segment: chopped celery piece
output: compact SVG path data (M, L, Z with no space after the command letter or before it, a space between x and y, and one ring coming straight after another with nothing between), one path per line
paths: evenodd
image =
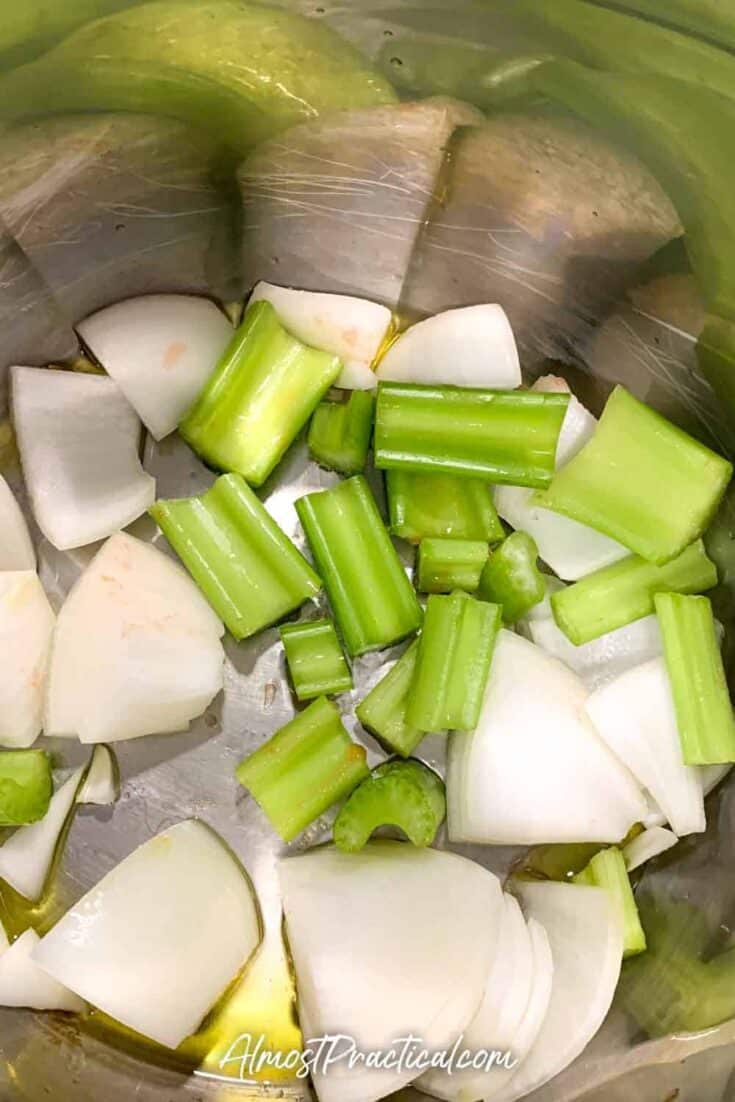
M212 606L235 638L240 640L277 621L297 608L321 589L320 579L269 514L262 503L239 474L222 475L209 490L199 497L157 501L149 511Z
M419 647L418 656L407 712L407 722L421 730L437 732L447 729L466 730L474 728L478 722L497 633L501 625L501 610L499 606L480 601L464 593L455 593L448 596L429 595Z
M385 473L391 533L416 544L425 538L444 538L476 540L492 543L502 540L505 533L493 503L491 487L486 481L433 473L426 474L400 470L390 470Z
M423 539L419 547L417 562L417 587L419 591L429 593L450 593L455 590L471 592L477 589L482 571L488 559L488 546L486 542L438 538L440 539Z
M352 741L342 723L336 706L325 698L320 697L273 735L269 741L240 763L236 772L239 782L249 790L283 840L288 842L339 799L345 796L369 774L365 749Z
M445 786L438 775L422 763L413 760L388 762L377 767L352 793L339 812L334 825L334 841L338 849L348 852L357 852L364 847L374 830L382 826L395 826L403 831L414 846L423 847L431 845L446 814Z
M672 691L684 762L688 765L710 765L735 761L735 719L729 695L711 604L707 597L667 593L656 594L655 606L663 641L664 655Z
M39 750L23 749L0 751L0 827L29 824L43 819L47 811L53 791L51 764L48 754Z
M646 950L646 940L638 912L623 854L618 847L610 847L597 853L583 870L573 878L576 883L599 887L608 892L620 914L623 928L624 957L633 956Z
M280 636L284 646L289 673L297 698L302 701L319 696L339 693L352 689L352 678L334 627L328 619L283 625L280 629Z
M334 614L350 655L354 656L395 643L416 631L421 621L421 608L384 525L372 494L364 477L358 475L326 491L309 494L296 501L296 508L318 568L324 581Z
M326 401L319 404L312 417L308 434L308 446L311 456L322 466L351 476L364 469L371 440L375 400L373 393L369 391L353 390L346 401Z
M395 383L381 383L378 391L375 432L375 462L377 467L422 472L440 472L475 478L481 477L493 482L544 488L553 477L557 442L569 399L569 394L526 391L500 391Z
M206 462L219 469L241 473L251 485L260 486L270 474L340 372L342 365L338 358L303 344L283 327L270 303L260 301L250 306L203 391L180 425L180 432L190 445Z
M546 592L546 580L537 567L538 550L534 539L525 532L517 531L509 536L490 556L481 574L478 593L482 599L499 604L502 608L503 621L511 625L524 616L535 605L543 600Z
M356 708L356 716L364 727L390 749L395 751L407 758L424 738L425 732L409 724L406 715L409 697L414 677L420 641L415 639L387 674L378 682Z
M537 499L542 505L605 533L648 561L661 565L671 560L700 535L710 521L732 475L732 465L618 386L609 398L597 428L590 441L556 473L547 491Z
M698 540L665 566L656 566L636 556L632 556L595 572L551 596L551 606L556 623L573 644L581 645L615 629L654 613L654 596L661 592L697 593L713 588L717 583L717 569L707 555L702 541Z

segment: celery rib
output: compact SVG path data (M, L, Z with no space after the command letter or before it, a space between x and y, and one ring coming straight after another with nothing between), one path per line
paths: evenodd
M535 541L525 532L515 531L489 556L479 580L478 597L502 606L503 621L507 624L512 624L523 617L535 605L542 601L546 591L546 581L537 566L538 551Z
M574 877L574 882L601 888L607 892L620 916L623 930L623 954L625 958L644 952L646 948L646 938L641 922L623 855L618 846L600 850L582 871Z
M484 541L489 544L502 540L505 533L493 503L491 487L485 481L434 473L420 473L402 470L388 470L385 475L391 533L416 544L425 538L446 538Z
M322 466L345 475L354 475L365 469L371 439L375 401L373 393L369 391L352 391L346 401L328 401L320 403L312 417L308 434L308 449L313 459Z
M51 760L47 752L32 749L0 750L0 827L25 825L42 819L47 812L53 791Z
M443 782L431 769L417 761L386 762L376 768L353 792L340 810L334 825L334 840L337 847L346 852L356 852L362 849L374 831L383 826L394 826L402 830L414 846L423 847L431 845L446 814L446 802Z
M324 619L284 625L280 629L280 636L284 647L289 674L297 698L301 701L309 700L319 696L335 694L352 689L352 678L334 627L330 621Z
M406 714L418 656L419 640L415 639L387 674L378 682L356 708L356 715L361 724L389 749L407 758L423 739L426 733L408 723Z
M425 539L420 542L417 559L417 588L420 592L431 593L450 593L455 590L474 592L478 587L481 575L488 558L488 546L486 542L449 539Z

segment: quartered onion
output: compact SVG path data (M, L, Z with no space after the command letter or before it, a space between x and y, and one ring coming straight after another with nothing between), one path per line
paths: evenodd
M87 1008L84 1001L44 972L33 960L33 954L39 942L39 937L33 929L27 929L4 951L0 946L0 1006L13 1007L22 1007L40 1010L54 1010L81 1013Z
M36 570L35 554L25 518L13 493L5 479L0 474L0 571L15 571Z
M36 903L41 898L65 825L74 806L76 795L84 770L79 768L54 793L45 817L38 822L18 828L0 847L0 877L9 883L20 895Z
M55 617L35 570L0 572L0 700L0 746L22 748L31 746L41 731L44 692L50 647Z

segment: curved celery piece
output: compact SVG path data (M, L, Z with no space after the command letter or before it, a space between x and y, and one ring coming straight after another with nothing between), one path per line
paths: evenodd
M248 307L243 320L198 399L179 426L181 434L204 460L219 469L240 473L251 485L260 486L271 473L341 370L341 361L336 357L303 344L284 328L271 304L262 300Z
M53 791L50 756L43 751L30 749L0 751L0 827L24 825L41 820L47 812Z
M618 386L609 398L593 437L554 477L547 491L539 497L539 504L602 531L648 561L661 565L676 557L701 534L713 516L732 476L732 465Z
M238 781L250 791L283 841L290 841L338 800L345 796L369 774L364 747L352 742L342 723L336 706L321 696L273 735L269 741L240 763L236 771Z
M646 948L646 939L636 904L624 858L620 849L615 846L599 851L582 871L573 878L575 883L602 888L608 893L620 915L623 929L623 954L625 958L644 952Z
M735 719L729 695L711 604L707 597L660 592L655 598L655 607L663 641L664 656L671 686L684 762L688 765L703 765L735 762Z
M415 671L406 714L409 724L426 732L439 732L446 729L464 730L473 729L478 722L497 633L501 625L501 610L499 606L478 600L464 593L459 592L446 596L432 595L428 598Z
M356 708L356 715L361 724L387 747L407 758L423 739L426 733L408 723L406 714L418 656L419 640L415 639L409 646L387 674L378 682Z
M354 656L391 645L416 631L421 623L421 608L380 516L375 500L365 479L358 475L326 491L309 494L296 501L296 507L318 569L324 581L333 611L349 654Z
M308 434L308 447L311 456L322 466L346 475L356 474L364 469L371 440L375 400L373 392L356 390L351 392L346 401L328 401L320 403L312 417Z
M551 596L551 608L557 624L574 645L581 645L617 628L653 613L655 595L662 592L701 593L717 585L717 569L707 555L703 542L698 540L665 566L656 566L634 555L593 573Z
M491 487L485 481L435 473L420 473L403 470L387 470L386 483L390 529L393 534L414 543L426 538L443 538L477 540L494 543L503 539L505 533L493 503Z
M396 383L381 383L378 390L374 446L376 466L380 468L446 473L473 478L481 477L493 482L542 488L548 485L553 475L557 442L569 399L569 394L526 391L503 391Z
M285 651L288 670L295 694L300 701L309 700L319 696L341 693L352 688L352 677L333 625L329 620L323 619L283 625L279 632Z
M348 852L356 852L362 849L374 831L383 825L399 827L414 846L423 847L431 845L446 814L445 786L436 773L420 762L411 760L388 762L379 766L355 789L341 809L334 823L334 842L339 849Z
M483 569L488 559L488 546L486 542L449 539L424 539L419 546L417 561L417 588L420 592L433 593L450 593L455 590L474 592L478 587Z
M478 597L502 606L503 621L507 624L512 624L523 617L535 605L543 600L546 592L546 580L537 567L538 550L534 539L525 532L515 531L489 556L479 580Z
M286 616L320 591L321 583L315 572L279 527L241 476L233 474L219 477L209 491L198 497L158 501L148 510L212 606L235 638L241 640Z

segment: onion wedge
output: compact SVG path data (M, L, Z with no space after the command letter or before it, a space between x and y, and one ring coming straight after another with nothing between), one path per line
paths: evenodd
M14 495L5 479L0 474L0 571L35 571L36 567L35 553L25 518Z
M569 884L547 882L543 883L520 883L516 885L526 916L539 922L548 933L554 969L551 997L542 1028L531 1050L503 1092L497 1096L497 1102L512 1102L546 1083L570 1064L584 1049L597 1032L611 1005L621 968L623 947L622 928L609 896L603 889Z
M377 373L379 381L394 381L430 384L445 384L488 389L515 389L522 384L517 348L511 327L503 308L496 304L483 304L447 310L414 324L392 343L378 364Z
M684 764L672 693L664 658L655 658L628 671L613 681L595 691L586 701L586 711L601 737L650 794L677 836L703 832L706 826L701 776L696 767Z
M32 955L40 940L34 929L27 929L10 947L0 954L0 1006L64 1011L78 1013L84 1012L86 1005L84 1001L44 972L33 960Z
M371 366L390 330L392 315L387 307L368 300L346 295L297 290L259 281L251 295L250 304L264 299L271 303L285 328L305 344L340 357L343 363L343 368L334 385L346 389L374 389L377 385L377 378Z
M78 547L104 538L135 520L154 502L156 481L142 469L138 453L141 426L136 414L114 382L103 376L40 368L14 367L12 371L12 409L24 475L37 523L48 540L60 551Z
M153 547L122 532L108 539L74 586L60 612L52 644L44 729L48 735L76 735L85 743L108 742L172 730L184 730L222 688L224 652L220 641L223 626L182 567Z
M680 839L672 831L655 825L645 830L626 845L623 849L623 856L629 872L639 867L649 860L674 847Z
M0 572L0 717L0 746L22 748L31 746L41 731L44 687L55 617L35 570Z
M590 691L617 678L628 670L662 654L663 646L657 617L652 614L607 633L587 643L575 646L558 626L552 616L529 620L527 626L529 637L547 652L562 661L579 675Z
M36 902L41 898L52 866L59 842L74 805L77 792L84 770L80 767L54 793L45 817L38 822L18 828L0 848L0 877L26 899Z
M583 710L587 694L582 682L572 671L530 642L506 630L499 631L479 723L474 731L454 733L450 739L447 785L449 839L494 844L538 844L546 842L619 842L647 812L646 801L632 776L602 741Z
M300 1020L307 1040L331 1033L349 1036L361 1052L392 1049L409 1030L420 1037L426 1049L448 1049L467 1027L480 1005L496 945L504 908L499 882L489 871L457 855L390 841L372 841L358 854L344 854L330 847L282 861L279 866L288 939L295 967ZM358 1065L350 1069L346 1062L311 1069L319 1102L374 1102L409 1082L417 1073L408 1068L380 1069Z
M88 768L77 793L76 802L82 804L108 806L114 803L118 799L120 783L118 763L113 752L108 746L99 743L94 748Z
M76 326L79 336L118 386L154 438L158 440L173 432L199 394L233 334L232 326L225 315L209 299L187 295L155 294L128 299L107 307L88 317Z
M255 951L261 941L260 915L247 876L235 857L214 832L196 819L180 823L143 844L108 874L62 918L38 944L33 957L40 968L92 1004L130 1028L159 1043L175 1049L197 1026Z

